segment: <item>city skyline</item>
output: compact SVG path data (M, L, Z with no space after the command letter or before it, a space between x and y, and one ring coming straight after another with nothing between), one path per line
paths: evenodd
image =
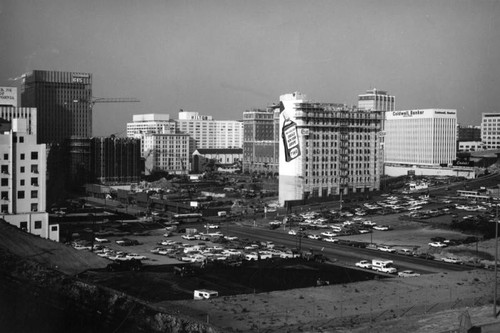
M498 112L496 98L500 93L498 82L500 55L500 4L496 1L395 1L301 1L147 1L79 1L48 0L43 2L7 0L0 5L3 53L1 67L0 86L20 86L19 76L32 70L50 70L88 72L93 74L93 92L95 97L137 97L142 103L95 105L93 131L96 137L124 132L134 113L168 113L174 119L180 109L211 115L217 120L240 120L245 110L263 107L278 100L280 95L296 91L304 92L311 101L343 103L356 106L358 95L372 88L385 90L396 99L396 109L456 108L459 124L480 125L481 113Z

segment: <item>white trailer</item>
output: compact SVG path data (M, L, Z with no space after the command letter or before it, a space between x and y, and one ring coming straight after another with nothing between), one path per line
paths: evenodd
M218 297L218 292L213 290L201 289L199 290L194 290L194 300L200 300L213 298Z

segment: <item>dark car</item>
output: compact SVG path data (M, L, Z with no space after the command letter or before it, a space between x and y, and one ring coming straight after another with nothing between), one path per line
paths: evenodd
M107 270L110 271L138 271L142 270L142 262L136 259L132 259L130 260L116 261L107 265Z

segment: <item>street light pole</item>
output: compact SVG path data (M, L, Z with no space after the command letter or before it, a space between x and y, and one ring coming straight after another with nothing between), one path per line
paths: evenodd
M497 289L498 291L497 279L498 267L497 269L498 253L498 222L499 224L498 215L498 201L496 204L496 209L495 230L495 251L494 282L494 304L493 308L494 314L494 318L498 317L497 316Z

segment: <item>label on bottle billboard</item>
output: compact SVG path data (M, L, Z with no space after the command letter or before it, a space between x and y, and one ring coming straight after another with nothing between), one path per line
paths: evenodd
M297 130L297 124L289 119L284 122L282 130L282 135L285 153L285 157L286 163L300 156L299 138Z

